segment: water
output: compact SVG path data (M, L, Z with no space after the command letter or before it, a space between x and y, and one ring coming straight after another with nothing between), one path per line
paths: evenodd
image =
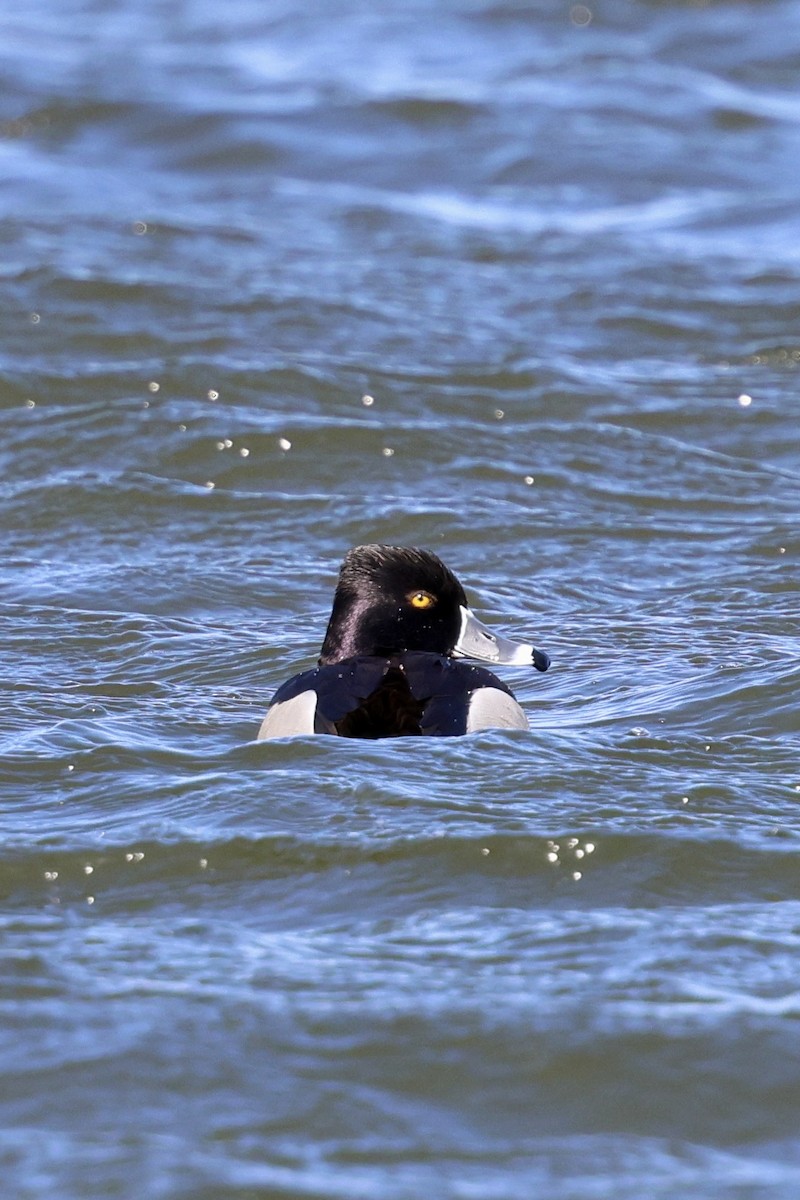
M291 4L39 1L3 18L0 42L0 242L4 687L0 835L0 1177L9 1198L253 1200L295 1197L601 1200L794 1200L800 1190L798 746L799 284L800 2L733 4L492 2ZM431 547L458 573L482 618L553 656L549 674L505 672L530 717L531 730L449 740L360 743L323 739L252 743L277 684L316 659L343 551L367 540Z

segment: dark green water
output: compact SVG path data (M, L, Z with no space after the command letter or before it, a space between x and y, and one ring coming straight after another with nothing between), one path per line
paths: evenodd
M277 1198L512 1200L794 1200L800 1193L800 864L799 659L800 359L800 4L415 2L311 4L40 1L0 20L0 466L3 713L0 734L0 1193L14 1200L270 1200ZM449 740L358 743L325 738L252 744L270 695L287 676L316 661L341 554L365 540L430 546L461 576L475 609L501 632L539 644L554 660L548 675L507 672L532 729Z

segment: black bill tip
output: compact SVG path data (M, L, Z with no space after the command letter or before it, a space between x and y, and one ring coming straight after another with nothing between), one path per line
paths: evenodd
M551 663L549 656L545 653L534 648L532 652L533 663L534 667L541 672L546 672Z

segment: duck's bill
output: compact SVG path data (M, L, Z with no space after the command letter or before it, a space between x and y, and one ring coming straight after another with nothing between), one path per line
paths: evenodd
M480 622L469 608L461 606L462 619L460 633L453 651L453 655L498 664L534 666L538 671L546 671L550 664L550 658L544 653L536 649L531 645L519 643L496 635Z

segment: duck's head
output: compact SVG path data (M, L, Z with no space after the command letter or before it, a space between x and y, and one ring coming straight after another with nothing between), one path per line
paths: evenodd
M341 568L330 619L319 661L322 666L360 655L391 655L415 650L502 664L531 665L544 672L550 664L547 655L529 646L499 637L482 625L470 610L464 590L455 575L432 553L422 549L367 544L348 551Z

